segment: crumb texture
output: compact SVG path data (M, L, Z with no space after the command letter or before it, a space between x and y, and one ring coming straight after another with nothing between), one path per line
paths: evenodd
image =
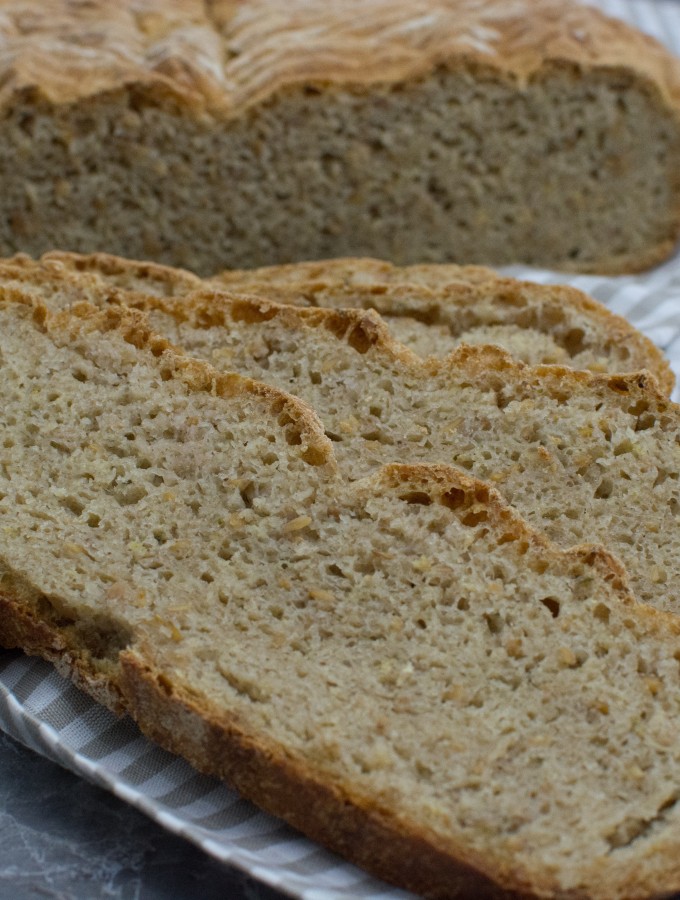
M294 394L318 413L342 473L355 480L393 461L450 464L494 485L527 521L565 548L584 543L603 544L624 563L637 600L677 613L678 544L677 525L680 512L680 415L677 405L662 397L645 374L595 375L560 367L526 367L495 347L461 347L447 358L423 360L395 341L375 311L291 307L256 299L202 291L173 299L103 288L99 280L44 278L27 262L35 293L55 309L83 298L102 304L132 301L146 310L152 327L193 356L209 361L218 371L239 373Z
M92 669L119 685L119 652L134 652L162 686L168 703L190 703L206 727L173 735L170 747L201 749L203 765L218 774L234 763L229 753L213 758L205 737L217 730L228 740L235 726L271 760L266 789L257 788L261 802L275 806L281 758L297 777L332 789L346 809L358 808L400 838L419 842L474 870L505 888L543 896L641 897L677 887L677 839L680 811L680 627L675 617L642 608L627 593L620 568L605 552L589 549L562 552L529 528L488 486L446 466L390 465L355 483L339 479L330 464L303 458L316 424L293 399L235 378L225 381L205 364L185 360L146 331L137 313L83 308L52 316L28 300L6 296L0 306L3 442L0 460L0 548L4 590L14 590L16 609L29 609L80 648ZM381 865L400 883L400 859L390 856L389 844L380 850ZM447 886L420 873L419 887L443 897ZM310 832L324 839L333 833L314 812ZM156 734L162 726L147 710L139 724ZM363 848L351 843L344 850L369 865Z

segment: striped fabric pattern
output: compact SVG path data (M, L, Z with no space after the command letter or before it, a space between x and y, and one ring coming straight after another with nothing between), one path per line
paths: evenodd
M0 651L0 727L22 743L121 797L173 832L186 837L217 858L238 867L266 883L302 900L405 900L409 895L379 882L294 832L291 828L265 814L216 781L196 773L188 764L149 743L129 720L119 720L60 677L50 665L15 651ZM626 317L666 351L680 382L680 254L652 272L630 277L571 276L519 267L506 268L505 273L543 283L567 283L587 292L614 311ZM590 0L606 12L626 20L658 38L680 55L680 0ZM678 388L673 399L680 400Z

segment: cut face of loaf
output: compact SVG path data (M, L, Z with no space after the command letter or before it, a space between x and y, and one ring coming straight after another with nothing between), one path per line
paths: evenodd
M288 0L252 0L248 3L138 0L133 8L103 0L76 5L65 0L4 0L0 152L0 253L40 253L55 247L88 252L103 247L125 256L154 259L209 274L225 267L365 253L398 261L518 262L614 272L646 268L671 252L677 235L679 218L680 78L678 62L656 42L584 5L556 0L397 0Z
M2 267L0 274L5 283L15 281L25 286L48 279L60 281L66 273L78 279L84 290L94 282L165 297L177 297L209 286L262 296L286 304L332 308L355 307L378 310L394 337L421 357L445 356L461 344L495 344L510 352L513 357L529 364L562 364L597 372L630 372L648 369L657 379L662 392L671 394L675 379L666 359L656 346L629 323L579 291L567 287L543 286L498 276L483 267L434 265L399 268L377 260L347 259L224 273L216 278L203 281L187 271L100 254L90 256L53 252L36 261L23 256L15 257Z
M563 547L592 542L605 545L625 564L637 600L678 613L680 485L680 414L677 406L661 396L646 375L594 376L559 367L525 367L495 348L463 347L444 360L421 360L393 341L381 319L371 311L296 308L250 298L205 291L174 299L98 287L95 281L46 278L34 280L32 290L54 309L84 298L100 304L129 301L147 310L152 326L193 356L209 360L218 370L239 372L293 393L318 412L344 475L360 479L393 460L452 464L494 484L525 519Z
M0 504L1 640L55 659L99 697L130 711L146 733L349 858L396 883L433 897L561 896L639 898L677 889L680 834L680 627L676 618L639 607L626 592L619 566L599 550L560 551L527 527L489 488L447 467L389 466L362 483L342 484L318 424L302 404L276 391L183 359L131 312L85 308L53 316L6 290L0 308L3 437Z

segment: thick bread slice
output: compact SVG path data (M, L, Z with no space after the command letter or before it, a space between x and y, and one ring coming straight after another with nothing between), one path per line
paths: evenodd
M62 666L72 668L77 681L114 709L119 701L107 676L128 628L104 614L100 588L92 580L95 565L99 585L106 584L111 605L124 601L147 609L144 580L138 573L134 588L127 581L129 561L108 555L110 542L126 544L130 558L144 569L149 547L126 537L142 503L148 532L143 539L171 562L183 556L171 513L200 516L203 495L217 494L222 504L221 514L270 505L268 473L274 469L306 498L309 466L320 466L332 481L335 468L332 449L315 414L294 397L237 375L222 375L171 350L167 340L151 335L141 314L113 307L98 313L83 304L78 316L59 315L48 331L46 310L20 292L4 290L0 308L2 340L0 372L4 403L0 479L4 548L11 548L11 561L5 553L0 575L10 618L3 617L2 640L38 652ZM43 566L49 546L61 560L46 570L38 593L25 575L26 567ZM213 593L195 572L184 589ZM66 571L74 579L69 597L58 588ZM159 571L155 560L153 578L173 578L170 569ZM231 466L226 468L220 453L231 446ZM163 458L165 467L162 477L154 467L153 458ZM140 367L136 345L144 346L146 363ZM49 626L56 623L54 646L49 642ZM14 596L22 599L15 616L11 610ZM144 415L144 433L137 430L141 410ZM117 401L109 405L104 396L108 390ZM249 454L243 459L239 449L247 442ZM46 494L40 477L52 485ZM194 478L187 494L187 476Z
M490 488L447 467L389 466L364 482L343 485L332 468L331 455L313 416L291 397L182 358L130 311L78 309L53 316L6 290L0 304L3 404L0 529L2 639L77 668L89 688L128 709L148 734L339 852L401 885L435 898L562 897L641 898L680 887L680 625L678 618L639 607L626 591L624 573L606 553L591 547L562 552L526 526Z
M218 287L261 296L281 303L336 308L355 307L378 310L395 338L423 357L431 355L443 356L461 344L495 344L510 352L513 357L529 364L561 364L597 372L630 372L647 368L657 377L662 390L670 394L675 382L667 360L657 347L622 317L615 315L583 292L567 286L547 286L499 276L491 270L476 266L428 265L397 267L377 260L349 259L302 265L295 281L295 265L256 270L228 271L209 281Z
M133 5L105 0L1 0L0 253L98 249L190 267L206 275L222 268L345 255L374 255L397 261L523 262L588 270L628 271L651 266L673 250L680 223L680 63L657 42L583 4L552 0L269 0L137 0Z
M675 380L667 360L657 347L622 317L614 315L587 295L568 287L548 287L497 276L489 269L438 265L398 268L376 260L338 260L229 273L203 282L188 271L123 259L106 254L79 255L52 251L36 262L20 254L0 269L2 280L27 284L47 277L60 281L63 270L86 281L99 277L107 284L152 295L177 297L209 285L262 296L287 304L336 308L354 307L378 310L395 338L420 356L445 356L462 343L498 345L526 364L562 364L598 372L629 372L647 369L656 377L663 392L670 394Z
M380 317L371 311L299 308L207 290L175 299L103 287L93 280L46 276L31 279L31 290L55 309L84 298L97 304L128 302L148 311L152 325L191 355L208 360L222 371L236 371L294 393L318 412L344 474L357 479L392 461L450 463L494 484L525 519L563 547L586 542L602 543L625 564L637 600L680 614L680 408L663 397L647 374L597 376L560 367L526 367L496 348L462 347L445 359L421 360L393 340Z

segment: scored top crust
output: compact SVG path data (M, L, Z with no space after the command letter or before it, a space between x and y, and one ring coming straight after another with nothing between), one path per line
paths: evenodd
M635 71L660 89L665 101L676 107L680 102L680 64L656 41L584 5L554 0L377 0L290 0L283 5L276 0L136 0L91 0L85 4L57 0L0 0L0 106L7 107L18 93L30 88L51 102L68 104L130 84L187 106L198 115L205 113L228 118L288 86L311 82L354 86L390 83L425 75L439 65L478 61L525 82L544 66L559 65Z

